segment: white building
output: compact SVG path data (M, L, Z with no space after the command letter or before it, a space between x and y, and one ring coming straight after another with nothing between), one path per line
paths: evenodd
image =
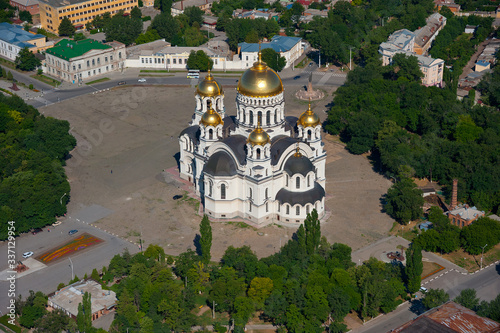
M269 43L261 43L260 46L262 49L271 48L286 59L286 63L285 68L292 66L294 62L303 54L304 50L301 44L302 39L299 37L292 37L275 35ZM245 69L250 68L254 62L258 60L259 47L259 43L248 43L244 42L238 44L239 51L241 60Z
M320 118L309 108L299 118L286 116L283 84L278 74L261 61L259 56L258 61L242 75L238 83L236 99L236 116L229 116L226 112L223 89L210 73L197 87L195 111L190 126L181 132L179 137L180 151L180 177L192 183L204 206L205 213L212 218L243 218L259 224L278 222L301 223L312 210L316 209L320 217L324 215L326 153L323 148Z
M77 41L64 39L57 43L55 47L51 48L46 51L46 58L44 72L59 79L75 83L122 68L126 57L125 49L125 45L116 41L104 44L94 40L88 39Z
M31 33L23 30L21 27L10 24L6 22L2 22L0 25L0 55L14 62L16 58L21 50L26 47L31 51L34 52L46 46L46 37L43 35Z

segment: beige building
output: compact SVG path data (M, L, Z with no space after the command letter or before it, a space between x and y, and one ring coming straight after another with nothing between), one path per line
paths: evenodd
M114 310L117 302L116 293L110 290L103 290L100 284L92 280L87 280L74 283L57 291L54 295L48 298L48 307L54 309L60 309L72 318L76 318L78 311L78 305L83 302L83 296L87 291L91 296L91 301L92 321Z
M116 41L104 44L94 40L89 39L78 41L63 39L52 48L47 50L45 63L44 72L52 76L62 80L74 83L80 83L90 78L123 68L126 56L125 45Z
M447 18L438 13L434 13L426 19L427 25L419 29L414 32L415 36L415 43L413 51L417 54L422 55L426 55L428 50L431 46L433 41L442 29L446 24Z
M172 16L176 16L181 14L184 13L184 9L185 9L189 7L197 7L204 11L205 13L209 13L210 10L212 6L212 3L216 0L182 0L180 1L174 2L172 6L171 11Z
M58 34L58 28L61 21L64 17L68 17L77 29L84 27L86 23L90 22L97 16L108 12L113 15L122 10L126 13L130 13L131 9L138 6L138 0L40 0L40 20L41 24L44 29L53 33Z
M416 43L415 41L416 37L414 33L406 29L402 29L395 32L389 36L388 41L380 44L379 51L382 57L382 62L383 66L391 65L393 60L394 55L400 53L409 56L415 56L418 60L420 69L424 75L422 78L422 84L426 86L441 86L443 81L444 64L444 60L440 59L436 59L418 54L415 51Z
M0 25L0 56L8 59L14 61L21 50L26 47L32 52L36 53L39 50L43 50L46 46L46 37L43 35L30 33L20 27L3 21Z

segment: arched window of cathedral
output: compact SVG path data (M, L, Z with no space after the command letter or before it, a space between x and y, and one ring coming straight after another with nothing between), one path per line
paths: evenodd
M289 177L287 173L286 178L286 187L290 186L289 185Z
M226 199L226 188L225 184L221 184L221 199Z
M260 111L258 111L257 116L257 121L260 122L261 125L263 125L262 118L262 112Z
M265 191L265 197L267 200L268 196L268 188L266 188Z
M296 179L296 189L300 189L300 177L297 176Z
M209 139L212 140L213 138L213 130L211 129L209 129Z
M212 195L212 190L213 186L212 182L209 182L209 197L213 196Z
M310 214L310 208L308 204L306 207L306 213L307 215Z
M297 206L296 209L296 214L297 216L300 215L300 206Z
M250 111L249 117L249 121L250 125L253 125L253 111Z
M269 212L268 205L267 201L266 204L266 212Z
M271 112L269 111L267 111L266 116L266 124L269 125L270 125L271 121Z
M243 123L246 123L246 114L245 110L242 111L243 115Z
M310 187L310 175L308 175L307 178L307 187Z
M277 119L277 109L274 114L274 123L276 124L278 122Z
M261 153L261 151L258 147L256 150L256 158L259 159L260 159Z
M308 130L307 134L308 138L308 140L311 140L311 130Z
M253 199L253 195L251 187L249 190L249 195L250 199Z
M290 206L288 205L286 205L286 214L289 215L290 213Z
M252 204L253 203L249 202L249 212L253 211L252 210Z

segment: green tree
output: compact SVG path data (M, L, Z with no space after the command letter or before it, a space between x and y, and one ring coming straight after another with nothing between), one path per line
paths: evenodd
M408 290L410 293L414 293L420 290L421 284L421 275L423 270L422 255L421 250L418 245L412 244L406 251L406 258L405 277L407 285Z
M132 19L141 19L142 17L142 13L138 6L131 9L130 15Z
M278 72L282 70L286 65L286 58L279 55L280 54L273 50L275 49L270 48L266 48L262 50L262 59L269 67Z
M192 26L196 22L201 26L203 23L203 17L204 13L201 9L196 6L193 6L185 8L184 13L188 18L189 20L189 25Z
M161 39L161 38L157 31L153 29L151 29L140 35L136 38L135 42L137 45L151 42L157 40Z
M75 33L73 39L76 41L78 41L86 39L85 35L82 33Z
M396 78L397 79L403 78L409 81L416 81L420 82L419 80L424 76L420 68L417 57L413 56L409 56L399 53L394 55L392 63L392 67Z
M70 318L63 311L59 309L54 310L49 312L41 318L35 322L35 333L60 333L68 328Z
M31 23L33 23L32 18L32 16L30 12L25 10L23 10L19 12L19 18L23 21Z
M207 71L211 69L213 65L213 62L203 50L199 50L195 52L191 50L191 52L188 59L187 66L190 69L197 69L201 71Z
M477 298L475 289L468 288L461 291L459 295L453 300L457 303L474 311L476 311L478 306L479 306L479 298Z
M35 69L40 66L41 66L41 62L32 52L31 53L27 47L24 47L19 53L15 60L16 68L18 68L24 71L31 71Z
M384 208L387 213L401 223L405 224L412 220L414 220L421 216L424 200L422 196L422 190L418 189L412 179L408 178L402 178L395 183L388 191L385 197L385 203Z
M306 239L306 247L308 255L313 255L317 250L320 242L321 236L321 230L320 223L316 209L313 209L311 213L307 215L307 216L304 222Z
M91 279L97 282L100 282L100 276L97 270L97 269L94 268L92 271L91 275Z
M252 30L246 35L245 40L245 42L248 43L258 43L259 41L259 36L257 31L256 30Z
M210 254L212 243L212 229L207 215L205 214L202 219L199 229L200 233L200 239L199 241L201 252L202 261L207 265L210 261L211 257L211 252Z
M173 1L171 0L155 0L155 7L156 7L163 13L165 13L169 15L171 14L171 9Z
M239 326L244 327L252 315L255 309L254 310L253 302L250 298L242 296L237 296L234 302L234 310L233 317L235 321L235 325Z
M422 300L422 304L428 309L431 309L435 307L439 306L449 300L449 295L442 289L429 289Z
M11 72L9 70L7 74L7 79L11 81L13 81L13 76Z
M255 277L251 282L248 291L248 295L253 301L257 309L262 309L267 298L272 293L273 289L273 282L270 278L264 277Z
M85 292L82 299L82 303L79 303L78 307L77 320L77 324L79 332L84 332L88 333L93 332L92 321L91 298L91 293Z
M61 22L58 28L58 32L59 36L66 36L71 37L75 33L76 29L73 25L70 20L66 15L61 21Z
M128 16L124 16L122 11L120 11L114 15L104 27L104 31L106 35L106 41L113 41L115 40L128 45L132 44L141 33L143 24L142 20Z
M172 42L175 36L179 33L180 29L178 21L174 18L168 13L163 12L162 14L155 16L151 24L151 28L157 31L159 35L167 41Z
M164 263L165 261L165 254L164 249L160 246L156 244L150 244L144 253L144 256L151 259L156 260L159 262Z

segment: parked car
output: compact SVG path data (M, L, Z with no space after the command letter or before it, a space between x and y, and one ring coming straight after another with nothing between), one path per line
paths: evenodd
M74 229L72 230L71 230L67 233L70 235L72 235L78 232L78 230Z
M146 80L145 78L142 78L138 79L138 83L139 82L143 83L147 81Z
M51 225L54 226L54 227L59 225L63 223L60 221L56 221L56 222Z
M36 228L32 230L32 234L34 235L38 233L44 231L40 228Z
M184 196L182 195L174 195L173 198L173 200L177 200L182 198Z
M27 258L31 257L34 253L31 251L23 253L23 258Z
M300 78L300 75L296 76L292 79L295 80L296 80Z
M125 85L126 83L126 81L122 81L118 82L118 85Z

